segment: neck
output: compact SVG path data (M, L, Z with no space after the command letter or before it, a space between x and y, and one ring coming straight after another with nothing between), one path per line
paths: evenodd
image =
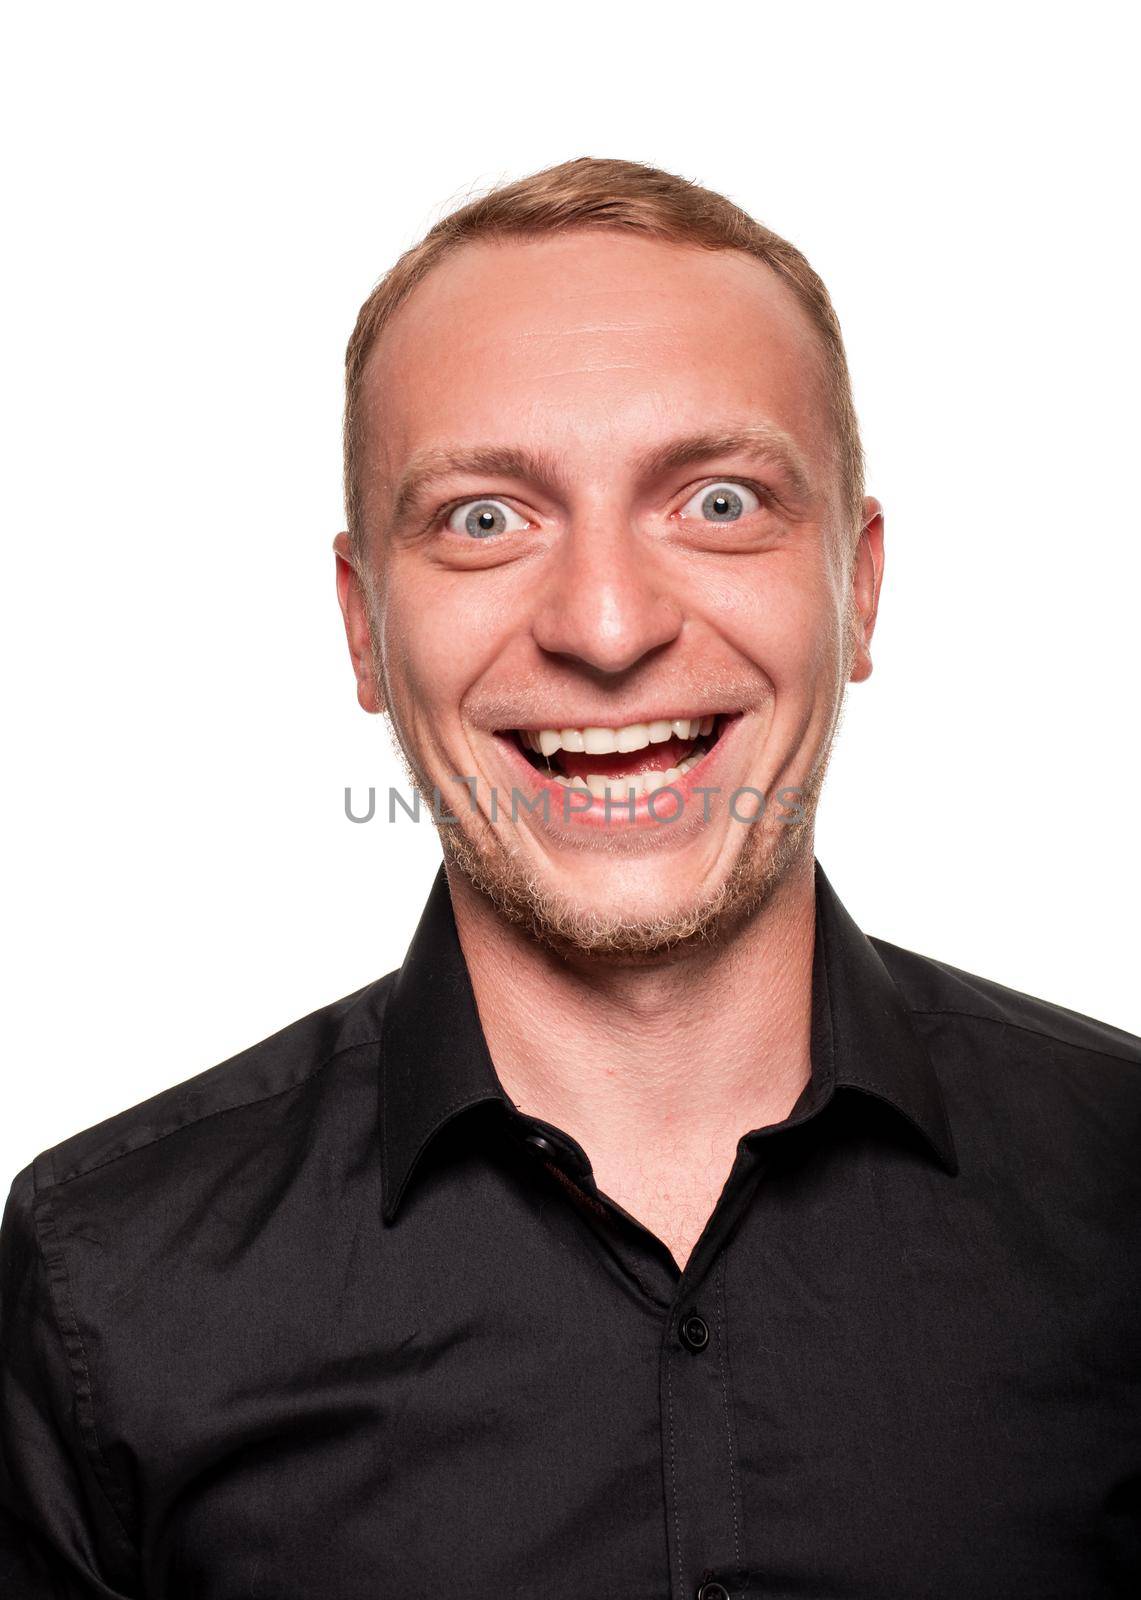
M809 1078L815 903L812 850L808 849L787 871L755 914L724 939L649 966L619 966L604 958L562 959L499 913L460 872L448 871L457 928L490 1052L501 1084L519 1110L553 1124L577 1139L597 1169L616 1163L633 1150L674 1158L727 1146L746 1132L785 1118Z

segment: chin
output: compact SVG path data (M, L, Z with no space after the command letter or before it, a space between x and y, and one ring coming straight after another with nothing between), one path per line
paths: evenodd
M522 859L483 851L458 828L440 830L446 859L502 916L564 959L583 957L603 958L625 965L648 964L718 947L762 908L796 863L812 853L811 824L753 831L733 863L715 882L695 878L691 885L680 861L673 872L659 860L647 878L635 863L613 864L609 887L590 872L593 883L576 888L573 874L561 884Z

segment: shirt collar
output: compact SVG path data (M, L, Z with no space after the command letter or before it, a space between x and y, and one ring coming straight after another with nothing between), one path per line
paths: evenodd
M380 1124L384 1218L392 1221L417 1162L438 1132L466 1109L491 1101L513 1110L490 1057L456 928L445 869L441 864L402 966L395 976L383 1019L380 1055ZM816 862L817 933L814 966L812 1077L807 1094L810 1115L824 1106L838 1086L851 1088L892 1106L918 1130L943 1166L954 1175L958 1165L941 1090L924 1046L912 1026L903 999L871 942L856 926Z
M912 1023L905 1001L870 939L861 932L837 896L820 865L816 862L817 943L814 970L813 1086L819 1083L820 1105L831 1096L831 1084L860 1092L893 1107L919 1132L944 1168L954 1176L959 1166L942 1091L928 1052Z

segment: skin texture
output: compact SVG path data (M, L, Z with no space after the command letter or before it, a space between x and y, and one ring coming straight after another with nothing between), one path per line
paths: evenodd
M860 528L846 526L817 335L788 287L756 260L607 231L581 230L549 239L468 244L433 270L383 331L366 369L365 551L361 560L337 537L338 587L362 707L386 712L409 772L426 794L437 785L459 820L440 829L460 934L496 1069L515 1103L580 1139L602 1189L657 1231L682 1262L716 1201L741 1134L786 1115L807 1078L813 925L812 818L847 684L867 677L883 559L881 507L866 499ZM738 714L700 779L719 790L666 826L632 826L620 811L603 827L509 810L521 769L499 734L512 727L607 726L716 711ZM544 472L450 471L394 516L402 484L432 453L507 447L543 456ZM764 442L648 472L645 454L678 438L750 430ZM741 494L745 514L728 524L709 521L702 502L715 485ZM762 820L747 826L730 815L728 796L748 786L771 798ZM470 502L492 500L505 530L479 540L465 530ZM785 786L800 789L803 821L792 827L771 799ZM456 775L475 777L474 804Z

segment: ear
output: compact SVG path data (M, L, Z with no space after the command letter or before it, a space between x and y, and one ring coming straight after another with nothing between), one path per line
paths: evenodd
M849 677L852 682L866 681L872 671L870 647L877 616L884 562L884 520L882 504L872 497L866 497L863 502L863 522L852 565L852 599L851 624L853 635L853 655Z
M340 532L334 540L337 591L357 686L357 697L361 707L372 714L385 711L385 702L374 670L372 642L364 582L359 572L347 532Z

